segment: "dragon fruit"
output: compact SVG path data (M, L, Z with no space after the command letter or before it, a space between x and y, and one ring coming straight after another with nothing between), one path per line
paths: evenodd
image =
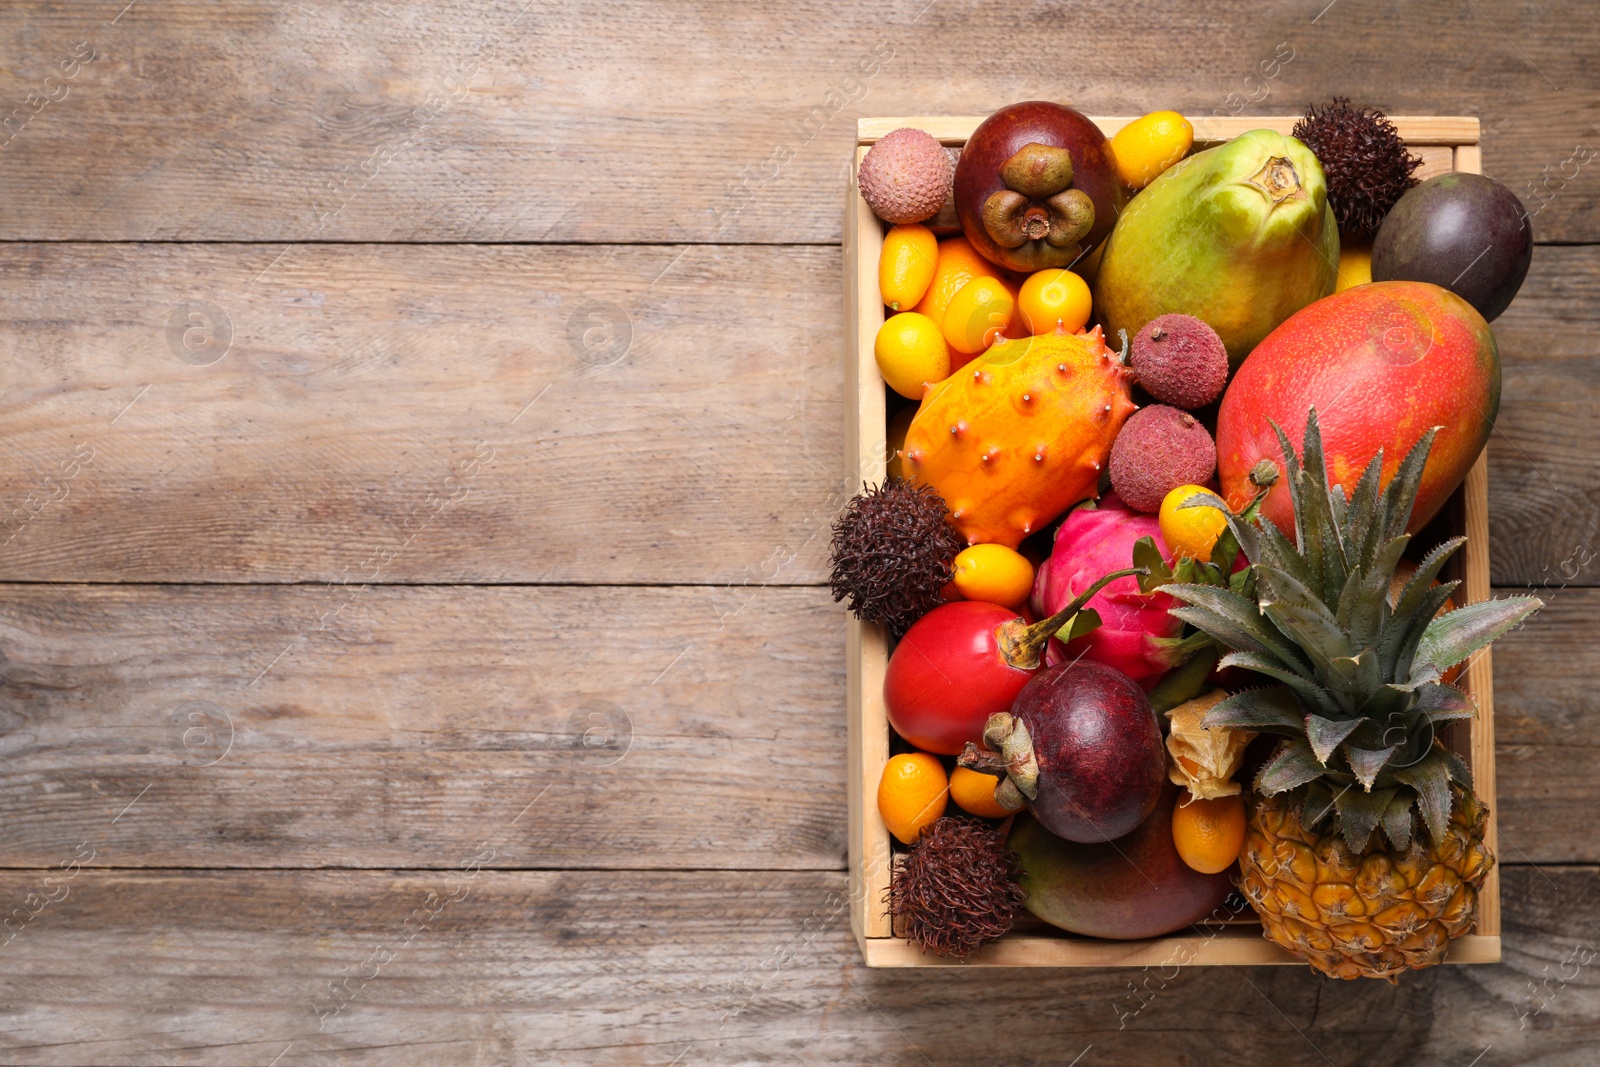
M1128 576L1110 583L1085 605L1099 614L1103 625L1063 646L1052 641L1045 663L1069 662L1080 656L1116 668L1147 689L1184 658L1176 647L1184 623L1167 612L1176 602L1164 592L1139 593L1136 577ZM1130 566L1134 545L1141 537L1150 537L1169 564L1173 558L1162 538L1156 516L1134 512L1113 493L1071 512L1056 533L1052 555L1037 571L1030 606L1041 616L1053 615L1104 574Z

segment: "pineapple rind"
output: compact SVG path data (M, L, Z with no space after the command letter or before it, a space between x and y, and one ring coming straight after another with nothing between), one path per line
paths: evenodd
M1239 888L1261 917L1265 938L1306 959L1319 972L1337 978L1379 977L1391 979L1409 969L1419 969L1443 962L1451 940L1469 931L1477 915L1477 895L1495 861L1483 838L1489 812L1471 792L1452 782L1452 812L1447 830L1436 844L1414 838L1406 850L1397 850L1385 841L1363 854L1355 854L1338 834L1308 830L1301 821L1299 805L1286 796L1254 797L1240 867Z

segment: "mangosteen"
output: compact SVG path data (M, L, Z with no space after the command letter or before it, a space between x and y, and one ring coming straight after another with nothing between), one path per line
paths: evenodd
M979 253L1003 268L1025 272L1071 266L1108 236L1126 197L1106 138L1094 123L1075 109L1047 101L1029 101L1008 106L994 113L972 133L957 162L954 183L955 207L965 235Z
M1059 838L1082 843L1111 841L1132 831L1152 813L1167 780L1165 752L1159 722L1142 688L1120 671L1090 660L1041 669L1020 691L1009 712L991 715L982 734L987 751L969 743L958 761L961 766L1006 777L996 790L996 799L1010 808L1021 800L1040 824Z

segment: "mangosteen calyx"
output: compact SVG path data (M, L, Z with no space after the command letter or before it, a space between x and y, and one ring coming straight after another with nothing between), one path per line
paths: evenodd
M996 799L1013 807L1022 796L1031 801L1037 797L1040 768L1028 730L1021 720L1009 713L1001 712L988 717L983 734L984 750L972 742L967 743L957 761L959 766L999 777L1002 781L996 789ZM1008 786L1012 792L1003 797L1002 790Z
M1000 246L1015 250L1030 241L1044 241L1058 249L1076 245L1093 229L1095 218L1093 201L1084 191L1071 188L1074 175L1070 150L1031 142L1014 153L999 170L1005 188L995 191L985 201L980 212L985 230Z
M1000 175L1005 186L1028 197L1046 199L1070 187L1074 178L1072 159L1068 149L1031 142L1018 150L1001 166Z

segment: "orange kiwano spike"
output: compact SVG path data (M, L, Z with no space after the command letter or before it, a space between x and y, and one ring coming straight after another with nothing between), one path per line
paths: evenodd
M1075 335L1060 330L1028 338L1000 340L961 372L929 387L906 435L907 474L937 489L951 509L953 523L971 544L992 543L1014 548L1030 533L1042 528L1074 504L1093 496L1113 440L1136 407L1131 398L1131 374L1104 344L1099 328Z

